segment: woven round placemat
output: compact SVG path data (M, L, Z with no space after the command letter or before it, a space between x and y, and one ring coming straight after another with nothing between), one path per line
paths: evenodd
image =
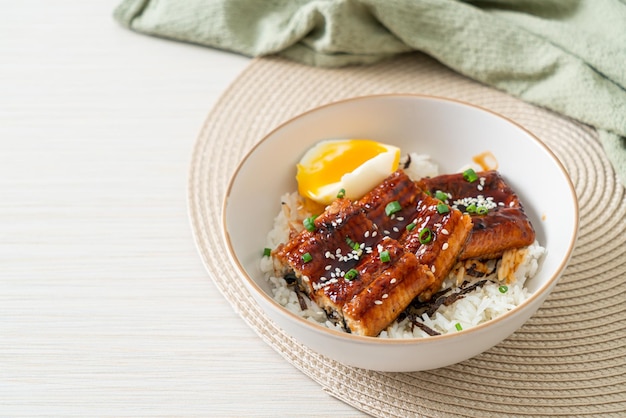
M293 365L321 385L325 391L362 411L375 416L473 417L554 416L626 417L626 196L598 142L595 130L460 76L422 54L410 53L375 65L333 69L312 68L277 58L255 59L223 95L210 113L198 138L191 163L189 190L190 215L197 246L210 277L233 307L258 335ZM569 266L552 294L536 314L517 332L491 350L462 363L431 371L408 373L383 373L348 367L314 353L287 336L268 319L245 289L239 276L226 258L216 259L213 254L226 253L221 238L221 205L228 182L237 165L250 148L274 127L295 115L317 106L345 98L380 93L418 93L459 99L488 108L517 121L542 139L562 161L574 182L581 209L580 235Z

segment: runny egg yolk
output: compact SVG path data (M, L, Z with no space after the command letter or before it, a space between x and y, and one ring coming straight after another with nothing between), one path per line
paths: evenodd
M370 140L358 139L338 139L321 141L308 150L297 166L297 178L299 194L322 204L328 204L337 197L340 190L345 190L345 197L357 200L397 169L400 157L400 150L396 147Z

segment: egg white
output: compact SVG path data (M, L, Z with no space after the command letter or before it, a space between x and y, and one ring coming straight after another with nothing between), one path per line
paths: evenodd
M395 163L397 162L400 152L400 148L387 144L377 143L387 150L364 162L356 168L350 172L343 174L339 181L323 185L318 185L315 191L311 190L307 190L306 196L319 203L328 204L336 198L340 190L345 190L345 197L354 200L358 199L362 197L381 182L397 168ZM319 153L333 140L327 140L319 143L307 151L300 161L299 165L306 167L323 164L318 157ZM317 160L317 164L313 162Z

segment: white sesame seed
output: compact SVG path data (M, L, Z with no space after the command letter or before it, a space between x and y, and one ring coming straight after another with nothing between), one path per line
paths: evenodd
M392 284L396 283L397 279L396 281L396 278L392 278L390 281L390 284Z
M370 231L365 231L364 236L366 238L368 238L370 234Z
M377 235L377 231L373 231L371 235L372 237L376 237Z
M374 304L375 303L377 305L382 305L383 302L379 300L375 300Z
M388 294L383 294L382 297L382 299L384 299L388 298Z
M431 266L431 270L434 274L436 270L436 269L435 265L433 265Z
M446 241L444 244L443 242L442 249L442 250L446 250L448 247L449 245Z
M325 265L325 271L329 271L332 267L331 265L327 265L326 267Z
M483 191L483 186L481 185L477 185L477 189L480 191Z
M393 227L393 231L395 232L399 232L399 229L397 227Z
M391 233L387 230L383 230L383 232L385 235L389 235Z
M404 217L399 217L401 216L397 217L397 220L400 221L404 221Z
M449 233L447 229L443 228L441 231L441 233L445 235L449 235Z

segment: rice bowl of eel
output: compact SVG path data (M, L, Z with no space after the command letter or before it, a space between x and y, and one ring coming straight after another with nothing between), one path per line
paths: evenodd
M381 95L352 98L313 109L280 125L258 142L237 167L227 190L222 213L224 241L232 261L248 290L269 318L287 334L310 349L347 365L381 371L418 371L447 366L478 355L510 336L536 312L554 287L571 257L578 230L578 206L572 183L558 159L541 140L516 123L489 110L451 99L414 95ZM348 199L342 195L322 205L307 205L296 177L297 166L308 151L322 141L339 138L368 139L399 149L402 157L390 172L378 178L368 194ZM491 227L501 222L488 222L490 213L513 213L516 220L498 232ZM508 259L520 259L522 253L528 263L516 263L517 276L495 272ZM491 314L490 297L508 297L503 309ZM478 175L468 187L465 171ZM389 214L391 203L398 205L397 213ZM476 275L477 265L489 271ZM502 240L512 248L497 247Z

